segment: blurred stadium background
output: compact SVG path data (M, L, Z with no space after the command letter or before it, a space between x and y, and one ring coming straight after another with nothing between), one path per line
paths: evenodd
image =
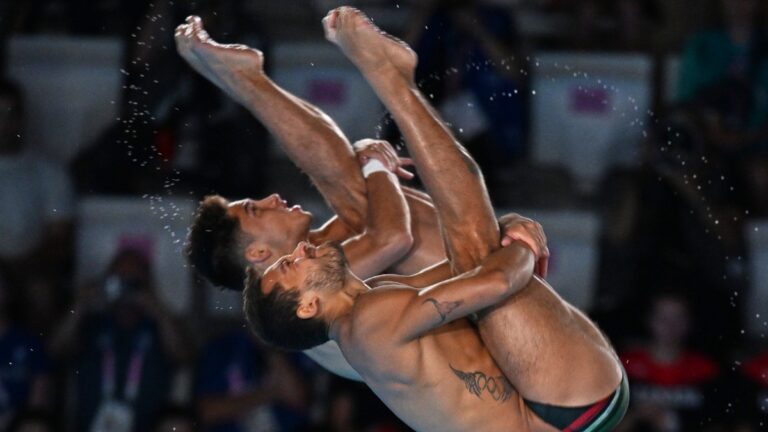
M283 87L323 108L353 140L374 136L385 137L402 149L398 132L361 76L322 36L320 19L338 0L266 1L262 0L3 0L0 4L0 294L0 431L407 431L365 387L330 376L302 356L265 350L244 328L238 293L221 292L194 275L180 254L196 202L206 194L259 197L275 191L315 213L317 222L330 214L325 204L256 120L184 64L173 47L173 28L191 13L202 16L211 35L222 42L243 42L265 51L267 73ZM768 431L768 90L768 37L764 2L757 0L347 0L373 17L379 26L411 43L420 55L418 83L481 164L498 212L514 211L542 222L552 251L550 280L568 300L589 312L611 338L625 362L633 387L632 404L621 431ZM123 313L118 293L146 287L131 325L115 327L111 317ZM131 412L112 425L99 420L111 398L127 400Z

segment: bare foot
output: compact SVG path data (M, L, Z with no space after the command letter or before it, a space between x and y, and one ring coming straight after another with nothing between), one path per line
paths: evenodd
M241 101L240 97L244 92L243 87L249 83L249 78L259 77L263 76L263 55L260 51L241 44L220 44L211 39L203 27L202 20L196 16L189 16L185 23L178 26L175 32L175 39L178 52L192 68L236 100Z
M348 58L365 74L372 74L389 71L395 71L412 83L417 60L417 56L407 44L384 32L374 25L366 15L357 9L349 7L341 7L330 11L323 21L326 39L339 46Z

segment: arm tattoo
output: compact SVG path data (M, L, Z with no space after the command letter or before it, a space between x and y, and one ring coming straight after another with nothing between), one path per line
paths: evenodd
M424 300L422 304L429 302L435 307L441 319L440 322L445 322L447 315L463 303L463 300L456 301L450 302L439 302L433 298L429 298Z
M503 402L508 400L514 388L505 376L501 375L494 377L488 377L482 372L478 371L470 372L466 372L455 369L450 363L449 366L455 375L462 381L469 392L482 399L482 394L485 390L491 397L495 401Z

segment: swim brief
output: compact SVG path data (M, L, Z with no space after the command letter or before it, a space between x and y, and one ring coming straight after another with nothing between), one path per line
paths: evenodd
M564 432L607 432L613 430L625 416L629 402L629 387L626 372L622 371L622 380L617 390L607 397L593 404L581 407L563 407L545 404L524 400L527 406L544 421Z

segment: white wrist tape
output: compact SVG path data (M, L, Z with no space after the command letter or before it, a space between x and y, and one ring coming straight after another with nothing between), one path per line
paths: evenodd
M368 178L372 174L376 172L384 171L385 173L390 171L385 167L383 163L376 159L371 159L362 167L362 173L365 178Z

